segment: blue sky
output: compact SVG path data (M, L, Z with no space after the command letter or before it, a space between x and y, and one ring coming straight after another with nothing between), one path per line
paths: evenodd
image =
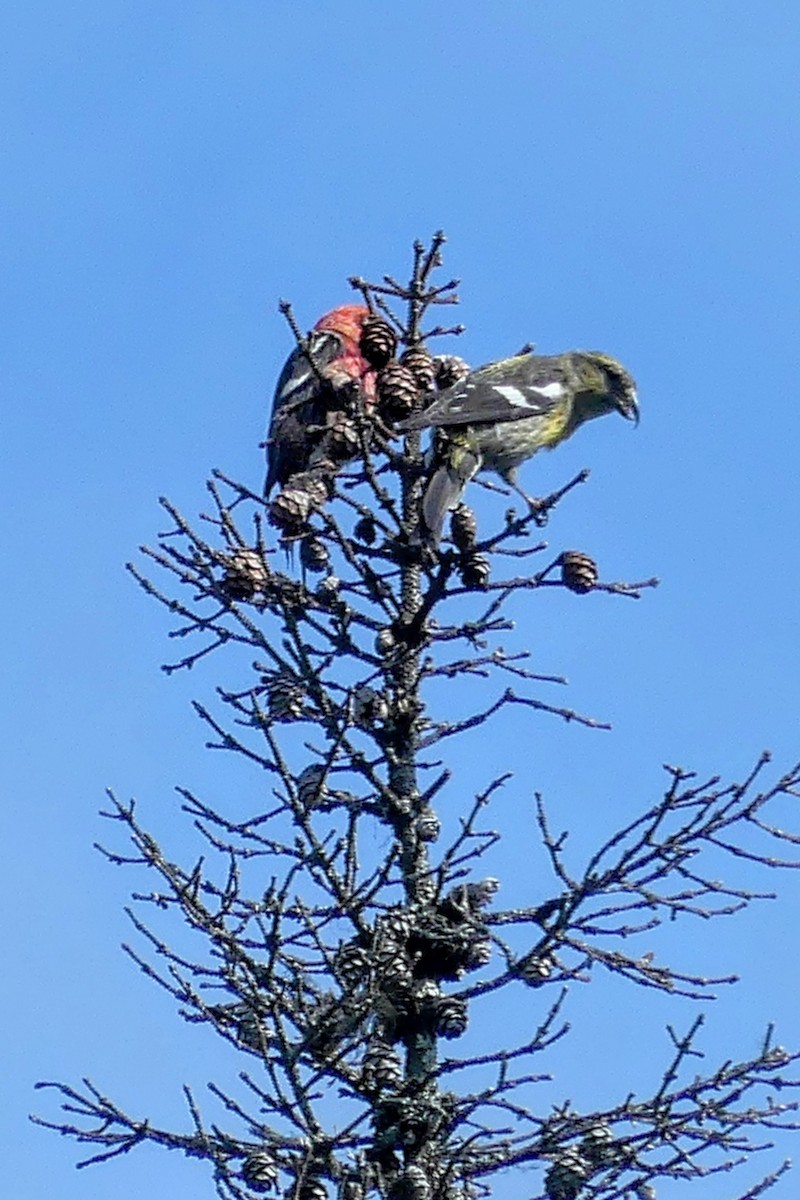
M542 492L588 464L592 481L560 509L547 531L553 545L588 550L608 578L662 577L662 587L639 602L555 595L519 617L538 669L570 676L569 704L614 722L610 735L563 727L543 718L506 743L496 736L463 765L468 793L508 762L519 771L506 816L529 823L531 790L542 790L581 848L660 794L662 761L739 777L766 746L781 769L800 757L797 342L800 125L800 32L793 4L725 2L422 4L251 2L29 3L0 14L2 141L0 244L3 530L7 582L2 594L2 839L5 881L5 1172L17 1200L135 1198L147 1187L180 1200L214 1194L201 1166L153 1151L78 1175L75 1148L27 1125L36 1078L92 1079L131 1110L183 1125L179 1084L237 1070L195 1027L187 1028L117 949L129 933L121 908L135 880L103 864L91 843L110 836L97 815L106 785L139 799L143 816L178 856L183 842L172 789L181 783L217 797L257 781L207 754L188 699L208 697L225 664L188 679L164 677L166 618L135 589L121 565L163 525L155 498L165 492L189 514L203 505L205 475L216 465L258 487L267 404L290 338L275 306L288 295L304 325L349 295L346 276L406 272L411 240L447 230L447 271L460 277L465 337L453 348L475 363L509 354L529 339L544 353L582 346L614 352L638 377L643 417L639 429L598 421L556 454L523 468L523 484ZM785 1044L800 1046L796 942L800 889L792 876L754 882L778 887L781 900L713 930L686 928L687 956L744 976L707 1014L713 1058L750 1054L769 1019ZM564 1058L564 1090L599 1089L662 1061L664 1020L689 1023L689 1008L670 1013L640 994L592 986L575 1006L593 1029L588 1059ZM735 1195L731 1179L694 1187L707 1200ZM771 1195L796 1195L796 1182L784 1181Z

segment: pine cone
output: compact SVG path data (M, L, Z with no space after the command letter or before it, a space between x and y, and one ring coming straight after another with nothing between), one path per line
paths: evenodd
M298 1200L327 1200L327 1191L323 1182L318 1178L312 1176L304 1178L297 1193ZM290 1191L290 1195L295 1195L295 1190L293 1187Z
M412 983L412 971L407 957L403 951L396 948L391 950L382 947L380 953L375 957L384 989L393 996L406 992Z
M299 802L306 808L318 805L327 795L328 790L325 784L326 769L322 764L312 763L303 770L297 778L296 783Z
M465 559L460 569L461 580L465 587L475 590L482 590L487 587L490 576L490 565L488 560L484 555L475 553Z
M559 1160L554 1163L545 1176L545 1190L548 1200L576 1200L583 1186L591 1176L591 1169L575 1146L565 1150Z
M244 1045L263 1053L268 1040L268 1036L258 1015L244 1005L234 1007L242 1010L236 1014L231 1014L234 1019L234 1030L236 1038Z
M597 564L587 555L578 551L564 551L561 556L561 569L562 581L566 587L575 592L581 594L588 592L596 585L598 578Z
M488 937L482 936L478 936L469 945L464 960L464 969L468 971L472 970L476 970L486 965L490 962L492 955L492 948L491 941Z
M330 555L327 547L318 537L308 537L301 542L299 555L301 564L306 570L313 572L320 572L326 569L330 560Z
M375 650L378 655L384 657L392 653L397 644L395 634L391 627L383 627L377 634L375 640Z
M405 944L412 931L414 923L410 914L402 909L396 908L390 910L381 917L379 923L379 930L381 943L390 943L395 946Z
M530 956L520 960L516 967L517 974L529 984L535 986L544 983L552 974L554 966L554 959L549 955L545 954L538 956Z
M336 973L345 987L351 990L358 986L369 975L370 961L368 953L363 947L355 943L351 942L341 946L337 952L334 961L334 968Z
M241 1177L252 1191L262 1193L268 1191L276 1185L278 1178L278 1168L272 1156L262 1151L254 1151L245 1159L241 1168Z
M589 1128L580 1145L580 1151L591 1164L597 1166L603 1166L615 1160L618 1152L613 1132L609 1125L599 1124Z
M419 1164L411 1163L405 1169L403 1173L402 1186L403 1200L429 1200L431 1193L431 1187L427 1172Z
M361 441L357 421L343 412L337 412L330 416L328 427L323 439L323 445L324 453L335 463L347 462L357 457L361 451Z
M484 879L466 885L468 903L471 910L475 911L488 905L493 899L500 887L500 881L494 877L485 877Z
M302 530L312 510L312 504L310 494L301 486L296 486L291 481L281 489L269 506L269 522L284 533L289 534L296 534Z
M225 573L220 584L221 590L230 600L244 600L252 598L257 592L264 590L269 580L269 569L258 551L250 549L239 549L227 558Z
M434 360L436 386L440 390L445 390L453 386L467 376L470 372L470 367L463 358L455 355L439 355Z
M353 719L356 725L362 728L369 728L377 722L385 719L388 714L388 705L383 694L368 686L361 686L355 690L353 697Z
M487 877L479 882L459 883L449 891L439 904L439 912L452 922L459 923L477 915L481 909L490 903L499 889L499 881L493 877Z
M417 833L421 841L426 842L433 842L437 840L440 834L441 828L441 823L435 811L431 807L426 807L419 814L416 824Z
M377 530L375 522L371 517L363 516L355 524L353 530L353 537L367 545L373 545L377 536Z
M438 1007L437 1018L437 1032L446 1038L455 1038L461 1036L466 1030L468 1022L467 1003L460 998L449 996L442 999Z
M419 393L416 379L409 369L395 362L383 369L378 378L379 412L382 418L390 424L409 416L412 412Z
M441 986L433 979L423 978L415 980L413 987L413 998L417 1009L421 1014L434 1008L438 1009L442 998Z
M420 390L424 392L432 392L436 370L436 366L433 358L423 346L413 346L402 354L399 360L400 364L411 372Z
M380 316L371 316L364 321L360 342L360 352L370 365L377 369L384 367L394 356L397 345L397 337L391 325Z
M270 684L268 691L268 707L270 716L275 720L287 722L297 719L303 716L305 693L303 687L293 679L282 676Z
M397 1089L403 1081L403 1070L399 1055L393 1050L391 1046L381 1041L377 1041L370 1046L364 1057L363 1066L363 1073L367 1080L382 1089Z
M457 505L452 511L450 521L450 532L453 543L460 552L467 553L471 551L475 545L477 533L477 522L474 512L463 502Z
M347 1176L341 1180L338 1193L338 1200L364 1200L365 1194L365 1188L360 1177L358 1174Z
M269 506L269 521L284 533L291 535L299 533L305 525L311 512L324 506L330 495L329 485L320 472L311 471L295 474L284 486Z
M336 576L331 574L325 577L319 584L315 593L317 599L322 606L328 608L341 604L341 599L339 594L341 581Z

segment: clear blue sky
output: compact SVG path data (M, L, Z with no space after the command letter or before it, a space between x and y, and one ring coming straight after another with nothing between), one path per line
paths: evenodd
M184 1125L179 1085L238 1070L197 1027L186 1027L117 948L130 933L120 909L136 879L103 864L91 842L114 837L97 816L106 784L139 799L143 816L178 856L183 835L171 789L184 783L215 799L258 782L207 754L187 701L208 696L224 665L191 679L164 679L166 618L125 577L121 564L163 524L154 500L165 492L190 514L202 504L204 476L216 465L258 487L265 420L273 380L291 343L275 304L288 295L304 324L348 295L347 275L406 272L410 242L444 226L448 270L462 278L463 354L475 363L510 353L530 338L542 352L595 346L617 354L639 379L641 428L598 421L557 454L524 468L523 483L540 491L588 464L593 480L550 524L551 542L592 552L607 578L662 576L662 588L638 603L566 596L532 605L524 632L539 669L570 676L569 703L615 722L611 735L535 721L523 750L493 739L462 784L467 793L507 761L522 773L505 804L527 830L532 788L542 789L581 847L660 793L662 761L738 777L767 746L781 768L800 757L798 401L797 397L800 32L795 4L735 0L559 3L313 4L295 0L26 2L0 14L2 145L0 242L3 530L1 811L4 864L4 1172L16 1200L134 1200L146 1192L186 1200L214 1195L204 1168L154 1150L79 1175L71 1168L78 1149L26 1124L36 1078L91 1079L136 1113ZM785 1044L800 1046L796 947L800 893L794 878L780 880L781 902L711 930L686 926L673 958L745 977L708 1012L711 1057L750 1055L771 1018ZM653 1055L653 1076L665 1053L664 1019L686 1025L691 1014L595 984L575 1015L597 1021L579 1053L563 1060L564 1089L582 1103L622 1092ZM717 1177L690 1194L726 1200L735 1184ZM770 1195L796 1196L796 1178Z

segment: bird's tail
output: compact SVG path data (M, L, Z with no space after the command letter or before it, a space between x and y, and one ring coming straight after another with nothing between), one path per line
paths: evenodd
M480 468L482 460L476 449L452 443L447 449L446 457L436 465L427 486L423 499L421 517L425 541L434 548L438 546L447 513L457 505L469 481Z

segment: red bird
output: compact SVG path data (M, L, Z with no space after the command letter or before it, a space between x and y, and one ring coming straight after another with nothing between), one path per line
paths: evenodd
M298 346L287 360L277 383L266 445L268 468L265 492L267 496L276 484L284 485L289 479L313 466L316 459L324 456L323 440L329 426L338 413L351 411L360 404L367 413L374 408L376 393L376 371L362 355L360 343L364 323L371 315L366 307L358 305L343 305L328 312L316 323L308 338L308 354Z

